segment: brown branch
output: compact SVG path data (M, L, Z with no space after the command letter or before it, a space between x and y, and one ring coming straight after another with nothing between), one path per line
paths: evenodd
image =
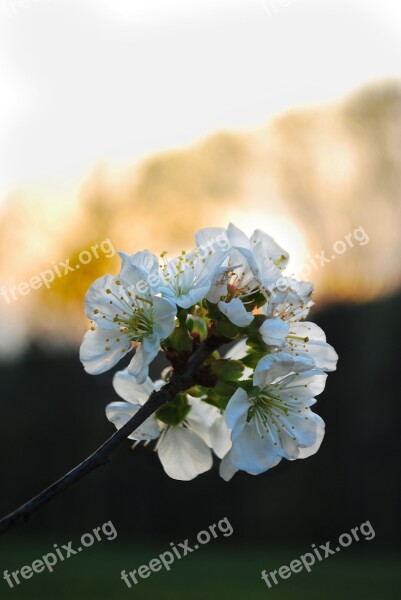
M111 453L152 414L164 404L174 399L178 393L185 390L194 385L196 372L198 368L213 351L229 340L221 337L214 336L207 339L193 354L189 359L184 369L180 372L175 373L169 382L158 391L151 394L148 400L138 411L122 428L118 430L91 455L61 478L17 509L0 520L0 534L4 533L27 520L33 513L46 503L95 469L109 462Z

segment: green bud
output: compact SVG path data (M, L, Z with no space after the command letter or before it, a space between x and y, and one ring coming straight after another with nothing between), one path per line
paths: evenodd
M188 315L187 324L188 331L192 334L197 334L202 342L207 338L208 332L208 319L201 317L193 315Z
M175 328L171 335L163 342L163 346L174 350L178 352L192 352L192 339L187 329L183 325L179 325L179 326Z

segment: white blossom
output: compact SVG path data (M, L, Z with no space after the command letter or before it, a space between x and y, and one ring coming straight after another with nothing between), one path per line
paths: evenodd
M285 353L267 355L260 360L255 370L252 389L249 393L239 387L226 407L225 420L231 432L232 447L222 461L220 472L224 479L229 480L237 470L243 470L254 475L261 473L278 464L283 457L292 460L306 457L317 451L323 438L324 430L324 422L319 416L311 411L310 407L316 402L315 397L323 391L327 375L322 370L314 368L314 364L311 359L295 357Z
M152 415L138 428L129 437L134 440L147 443L158 438L156 449L165 472L172 478L180 480L190 480L213 467L212 449L219 458L223 457L231 447L230 433L225 423L223 415L217 408L206 403L199 399L187 395L190 410L182 422L174 426L168 425ZM138 384L136 378L129 374L128 369L115 373L113 384L116 391L125 401L113 402L106 407L106 416L119 429L133 416L147 400L152 391L160 389L164 382L160 380L153 383L149 378L142 384Z
M263 312L268 318L261 326L260 331L263 341L275 351L292 353L296 356L308 356L313 359L316 367L329 371L335 371L338 357L333 347L326 342L326 337L322 329L312 322L300 320L305 319L313 303L310 298L313 288L312 284L305 282L299 282L293 279L281 279L280 286L271 291L267 304L263 306Z
M226 236L226 241L230 248L229 255L224 263L225 269L216 276L206 298L211 302L216 303L223 314L233 323L239 327L246 327L253 321L253 314L245 308L252 303L255 294L274 284L283 275L281 270L287 264L288 254L276 244L272 238L258 230L249 238L239 229L231 223L227 230L220 228L207 228L197 232L196 239L198 244L207 245L213 238Z
M157 257L146 251L130 256L122 254L123 265L119 277L107 275L96 280L89 290L86 297L86 313L93 323L90 330L85 334L80 351L80 358L87 372L91 374L99 374L111 368L127 353L135 347L136 351L129 367L131 374L135 375L140 383L144 381L148 374L148 367L159 351L160 341L168 337L173 330L175 324L176 306L170 301L154 294L146 290L146 282L158 265Z

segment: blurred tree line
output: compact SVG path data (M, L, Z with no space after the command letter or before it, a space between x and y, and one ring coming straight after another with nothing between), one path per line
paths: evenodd
M0 284L16 285L69 256L74 266L80 252L108 238L116 249L132 253L145 247L157 253L166 250L173 253L193 246L193 232L202 227L216 225L226 226L233 214L239 221L254 217L255 225L263 227L274 236L274 228L269 227L269 217L285 215L304 236L311 256L324 250L330 255L333 244L362 225L369 237L369 243L362 246L357 243L343 256L331 262L330 267L312 272L312 278L318 285L319 300L370 299L393 292L401 286L401 266L396 258L401 252L399 225L401 218L401 85L397 80L369 85L343 101L329 106L293 109L270 120L267 125L253 131L221 131L192 146L152 156L116 175L107 165L99 165L82 185L74 197L63 198L52 195L48 198L39 190L18 190L0 205ZM118 257L106 258L101 256L76 272L55 280L50 292L44 287L8 306L0 297L0 331L11 324L30 340L42 336L52 346L79 343L85 323L82 307L84 294L93 280L103 274L117 272L119 265ZM0 354L7 355L3 345L0 339ZM16 338L8 336L10 347Z

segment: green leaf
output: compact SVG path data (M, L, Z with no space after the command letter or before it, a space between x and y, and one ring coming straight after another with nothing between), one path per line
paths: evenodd
M248 367L252 369L255 369L257 365L261 358L263 358L267 354L270 352L264 351L259 351L253 352L251 351L246 357L242 359L243 364Z
M187 399L186 394L181 394L176 395L178 396L173 401L166 404L157 410L155 414L157 418L164 423L172 426L179 425L186 417L190 411L191 407Z
M248 337L252 339L256 337L256 338L260 338L260 334L259 332L260 328L263 323L267 318L265 315L255 315L253 320L250 324L250 325L246 327L245 332Z
M188 394L197 397L202 397L202 401L203 401L224 411L231 396L235 393L238 386L238 384L232 385L222 382L218 382L213 388L209 388L202 386L195 386L187 391Z
M196 385L185 391L191 396L197 398L199 398L204 395L207 394L209 389L199 385Z
M252 378L249 379L245 380L243 380L238 382L238 386L247 392L249 396L252 396L252 392L258 388L254 388Z
M222 398L226 398L229 399L235 392L237 388L237 384L234 385L219 381L213 389L213 392L218 396Z
M258 307L258 308L263 306L267 303L267 299L265 295L262 292L258 291L253 297L253 298L255 301L256 307Z
M222 399L216 395L211 392L208 395L203 398L202 397L202 401L215 407L224 410L225 408L224 401L222 405Z
M218 333L223 336L229 339L235 339L242 333L243 329L236 326L228 319L222 314L218 320L215 320L215 326Z
M211 366L212 370L217 376L221 381L225 382L236 381L242 376L244 369L243 363L238 360L228 359L220 359L212 362Z
M210 392L206 397L201 400L205 402L220 409L221 410L225 410L229 400L231 396L220 396L214 393L215 392Z

